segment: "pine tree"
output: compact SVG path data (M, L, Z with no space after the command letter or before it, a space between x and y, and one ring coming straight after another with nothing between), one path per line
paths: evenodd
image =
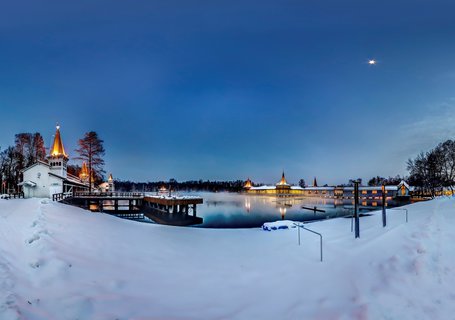
M79 155L76 159L82 160L87 162L88 166L90 184L90 189L92 188L93 176L100 177L105 172L103 169L104 161L102 157L105 153L105 150L103 146L104 141L99 138L97 133L93 131L85 133L84 137L78 141L79 148L75 150Z

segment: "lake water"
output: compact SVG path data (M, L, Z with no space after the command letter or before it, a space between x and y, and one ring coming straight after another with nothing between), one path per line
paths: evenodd
M352 214L352 209L353 201L349 200L345 200L307 197L289 198L278 198L273 196L253 195L230 193L202 193L186 193L181 195L194 195L203 197L205 203L197 206L197 215L204 219L203 224L197 227L216 228L237 228L260 227L265 222L270 222L280 220L310 221L348 216ZM377 206L379 211L381 207L381 200L370 200L366 201L360 201L360 205L365 206ZM316 207L326 212L315 212L301 208L302 206L311 207ZM368 213L368 211L362 211L362 213ZM388 206L393 206L390 202Z

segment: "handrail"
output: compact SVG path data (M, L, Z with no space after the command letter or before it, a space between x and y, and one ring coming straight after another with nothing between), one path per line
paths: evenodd
M300 247L300 228L315 234L319 236L320 238L320 260L322 263L323 259L323 249L322 245L323 241L323 237L322 234L319 233L310 229L306 228L305 227L303 223L301 224L294 223L294 225L298 227L298 244Z
M102 197L126 197L124 198L133 197L144 197L144 194L139 192L88 192L75 192L73 197L95 197L93 198Z
M404 208L388 208L388 210L400 210L404 211L402 210L406 211L406 223L408 223L408 209Z

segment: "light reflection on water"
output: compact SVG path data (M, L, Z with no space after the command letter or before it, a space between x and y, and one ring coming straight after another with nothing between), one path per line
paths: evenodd
M203 218L205 222L199 227L216 228L234 228L259 227L265 222L269 222L282 219L300 221L309 221L333 218L346 216L352 214L352 209L353 201L337 199L304 197L283 198L279 198L272 196L253 195L230 193L197 193L185 193L204 197L204 203L197 206L197 215ZM361 206L378 206L378 211L381 206L381 202L377 200L361 201ZM326 212L318 212L302 209L302 206L324 210Z

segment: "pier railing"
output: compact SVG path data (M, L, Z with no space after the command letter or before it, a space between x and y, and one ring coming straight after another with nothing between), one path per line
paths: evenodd
M74 192L72 197L79 198L123 198L127 199L136 198L143 198L144 194L143 193L135 192Z

